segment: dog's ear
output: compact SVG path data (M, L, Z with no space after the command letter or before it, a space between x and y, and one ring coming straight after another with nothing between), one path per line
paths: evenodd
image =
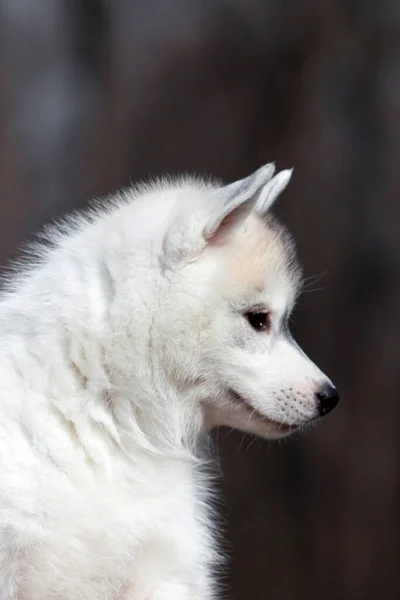
M261 193L266 188L274 173L275 169L273 162L265 165L246 178L242 179L217 189L212 198L212 210L204 230L204 236L207 241L213 241L227 233L239 223L245 220L257 203Z
M199 252L204 248L204 244L210 244L220 241L230 234L237 226L244 222L252 211L256 211L260 216L265 215L280 193L284 190L290 179L292 171L288 170L280 172L274 178L275 167L273 162L265 165L246 178L216 189L205 194L204 201L196 205L192 204L185 205L174 219L163 241L163 268L167 268L170 262L175 265L182 257L194 252Z
M284 170L280 172L274 177L268 181L264 187L259 191L254 207L255 211L261 216L266 215L279 195L281 194L288 184L292 175L293 169L288 170Z

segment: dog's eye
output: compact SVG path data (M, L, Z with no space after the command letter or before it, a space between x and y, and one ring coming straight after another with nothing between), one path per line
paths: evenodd
M265 312L254 313L249 311L246 316L251 326L257 331L269 331L270 327L270 318L269 313Z

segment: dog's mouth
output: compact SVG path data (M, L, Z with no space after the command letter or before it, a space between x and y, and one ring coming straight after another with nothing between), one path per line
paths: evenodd
M229 394L232 401L237 407L242 409L249 415L249 419L257 421L260 426L264 425L268 431L279 436L288 435L298 429L298 425L284 423L273 420L263 414L255 408L241 395L237 392L229 388Z
M224 425L266 438L275 439L289 435L297 430L301 426L276 421L269 418L258 410L239 393L231 389L228 390L229 401L223 405L204 404L205 421L206 427L210 429L217 426Z

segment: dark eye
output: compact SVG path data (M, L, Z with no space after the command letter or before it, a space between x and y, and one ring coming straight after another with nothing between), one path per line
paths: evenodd
M246 316L251 326L257 331L269 331L270 327L270 318L269 313L265 312L248 312Z

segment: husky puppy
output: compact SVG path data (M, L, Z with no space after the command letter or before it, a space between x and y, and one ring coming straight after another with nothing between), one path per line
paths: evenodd
M225 186L192 178L157 183L129 190L85 214L80 214L50 230L28 262L5 285L0 302L0 600L209 600L217 596L211 572L218 558L217 545L208 512L210 482L205 473L200 441L208 429L223 424L269 438L284 437L332 410L339 398L330 380L309 360L289 335L288 319L300 289L301 275L290 235L270 214L271 207L290 179L291 171L275 172L270 163L244 179Z

